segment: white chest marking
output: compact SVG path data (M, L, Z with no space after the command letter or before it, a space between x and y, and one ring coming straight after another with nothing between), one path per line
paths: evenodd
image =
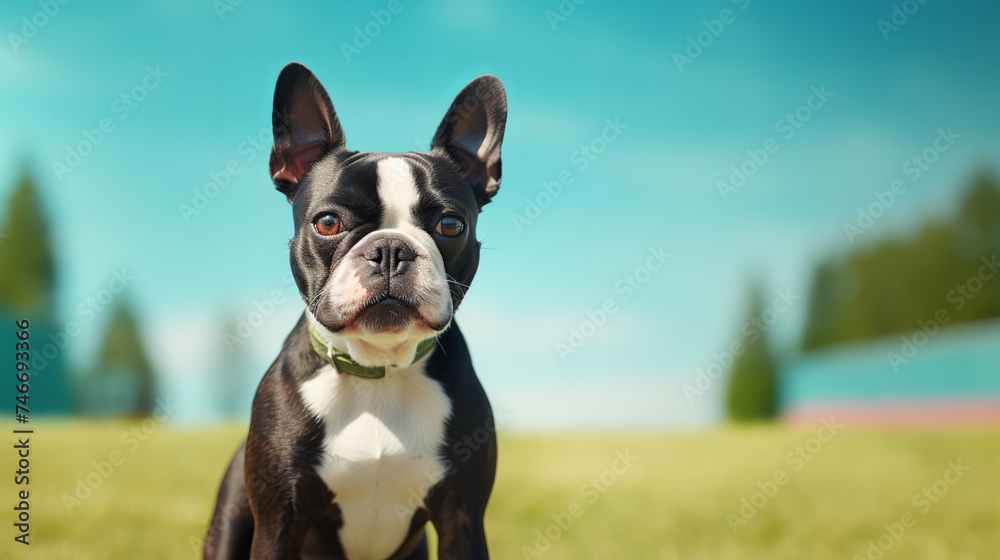
M325 366L299 388L308 409L326 424L322 463L318 466L318 474L331 490L343 516L343 525L339 531L340 541L348 560L385 560L402 544L410 525L413 508L422 506L428 490L444 477L445 465L439 454L444 438L446 422L451 413L451 403L439 384L422 373L422 362L405 369L391 369L383 379L369 380L338 374L331 366Z

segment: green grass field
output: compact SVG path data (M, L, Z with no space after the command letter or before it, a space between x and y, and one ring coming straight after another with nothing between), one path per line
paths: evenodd
M868 541L881 539L883 558L1000 559L1000 430L978 430L919 432L845 429L824 443L813 439L815 431L773 426L686 433L636 435L502 436L498 477L486 522L493 558L600 559L806 559L867 557ZM31 452L31 547L14 544L11 524L14 490L10 471L3 476L4 546L11 558L194 558L207 523L217 484L232 451L242 436L242 428L158 428L144 441L121 441L131 423L36 423ZM99 485L69 512L64 500L88 474ZM108 461L117 450L122 460L105 479L92 464ZM16 460L10 442L3 445L8 470ZM969 468L961 475L947 474L949 461ZM741 506L743 498L761 507ZM627 454L631 465L616 459Z

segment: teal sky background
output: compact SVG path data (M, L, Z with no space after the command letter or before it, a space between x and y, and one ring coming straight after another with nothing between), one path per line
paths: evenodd
M230 389L248 396L303 307L287 280L291 211L267 178L270 108L275 78L285 62L301 61L316 73L332 96L352 150L395 151L423 150L456 92L475 75L494 72L507 84L509 108L501 192L481 216L482 263L469 297L458 315L483 383L512 429L685 427L705 425L720 418L721 382L691 404L680 389L738 337L752 280L800 296L773 326L777 349L794 349L803 322L812 266L828 254L850 247L842 227L897 178L909 187L858 242L908 232L929 218L948 214L972 174L984 169L997 174L1000 150L1000 37L994 28L1000 9L996 3L925 3L885 39L878 24L906 2L856 0L824 4L782 2L626 3L586 0L553 26L546 11L559 12L560 2L399 1L402 8L385 26L372 23L389 2L274 2L247 0L220 15L217 1L162 1L133 3L67 3L24 43L11 40L41 8L36 2L6 3L0 11L0 108L0 196L6 197L25 163L42 190L58 258L61 320L80 319L74 310L124 266L135 278L123 294L141 314L145 338L162 376L162 390L180 400L184 419L208 419L226 318L246 318L277 289L282 301L245 342L246 386ZM772 136L779 147L743 186L723 200L716 185ZM115 126L72 171L59 178L52 167L106 118ZM902 164L932 145L941 127L961 136L914 182ZM579 349L561 358L557 348L610 298L616 309ZM564 171L573 179L530 224L518 227L514 218ZM240 172L195 216L180 211L233 161ZM833 93L786 139L778 121L808 101L812 87ZM82 365L92 359L107 313L101 313L72 344L69 356ZM584 170L573 153L602 135L609 118L626 126ZM627 298L618 286L660 248L672 256ZM150 67L163 79L124 115L119 98L143 83ZM342 49L367 25L379 33L348 59ZM706 47L679 70L675 57L701 33ZM722 31L708 42L705 21L717 19L728 9L731 23L708 25Z

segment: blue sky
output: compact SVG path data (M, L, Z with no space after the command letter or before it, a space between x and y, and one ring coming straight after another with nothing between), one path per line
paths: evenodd
M277 289L280 303L247 340L247 388L256 383L302 308L286 278L290 211L268 180L266 148L273 83L282 65L295 59L308 65L327 86L353 149L402 152L425 147L454 94L475 75L494 72L506 83L510 106L501 192L479 220L484 256L472 292L458 315L487 391L517 429L649 428L705 425L719 418L721 383L690 404L680 388L739 336L750 280L801 297L775 322L776 347L793 348L801 328L812 265L831 252L849 247L842 227L896 178L909 187L859 241L910 230L927 218L948 213L965 181L978 169L999 170L1000 128L997 16L1000 6L927 2L885 38L877 23L893 14L894 1L778 4L722 1L679 6L660 3L633 6L588 0L552 26L560 2L414 2L404 0L385 26L375 20L390 2L284 3L246 0L220 16L215 3L205 0L93 5L72 1L50 17L37 16L39 4L4 5L0 22L0 102L4 108L0 146L0 195L6 196L20 167L27 162L42 187L59 262L62 319L74 319L76 306L105 285L124 266L135 278L123 294L139 311L167 393L183 396L185 418L204 418L211 398L205 381L217 361L224 318L246 318ZM939 127L960 135L915 182L903 173L903 163L933 145ZM772 154L737 191L720 197L718 184L771 138ZM59 175L52 167L106 118L114 127L71 172ZM577 351L561 357L558 351L609 299L614 310ZM571 180L528 225L515 221L560 173ZM73 359L88 362L107 314L99 314L70 349ZM226 174L229 182L198 214L185 217L179 208ZM378 33L348 59L342 52L366 26ZM671 254L657 270L642 271L651 249ZM798 110L802 122L789 137L780 121ZM580 148L587 145L603 150L583 167ZM815 87L832 93L803 112ZM22 18L47 22L33 34ZM701 32L702 50L685 51ZM678 68L676 53L695 56Z

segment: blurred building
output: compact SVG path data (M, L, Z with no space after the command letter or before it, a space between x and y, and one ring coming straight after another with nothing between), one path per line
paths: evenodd
M1000 424L1000 321L994 320L941 328L935 332L919 331L840 346L816 352L788 361L782 369L779 386L780 417L794 423L816 423L819 419L833 417L839 422L855 424L893 425Z
M10 341L10 357L14 359L14 343L15 321L29 319L30 369L30 386L28 403L29 417L37 415L69 415L73 410L69 378L65 362L64 347L59 344L62 335L61 324L57 327L51 319L19 313L0 305L0 322L6 331ZM0 388L0 397L6 403L12 403L18 394L12 373L11 382L2 384Z

